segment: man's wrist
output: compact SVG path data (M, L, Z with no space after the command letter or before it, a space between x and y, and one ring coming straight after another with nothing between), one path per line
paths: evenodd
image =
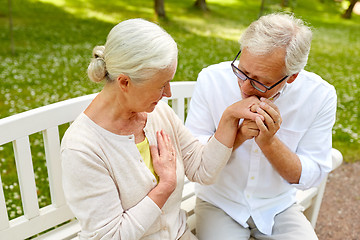
M262 151L263 153L268 152L276 150L278 148L280 140L278 139L276 135L275 134L272 138L267 141L259 142L258 141L258 145Z
M236 140L233 147L233 151L244 143L247 139L239 138L241 139L237 139L237 142Z

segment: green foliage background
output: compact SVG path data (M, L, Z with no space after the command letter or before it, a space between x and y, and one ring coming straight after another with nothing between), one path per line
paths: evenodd
M22 0L12 1L15 48L15 55L11 54L9 27L9 12L7 0L0 0L0 118L66 99L99 91L102 86L92 83L87 79L86 70L91 56L92 48L97 45L103 45L110 29L119 22L126 19L139 17L158 23L172 35L178 44L179 50L179 65L174 81L195 81L199 72L203 67L223 61L232 60L239 48L237 41L241 33L250 23L258 18L261 0L207 0L210 12L203 13L193 8L194 0L165 0L166 20L156 19L153 9L153 1L147 0ZM277 11L290 11L307 22L314 30L312 49L306 69L316 73L335 86L338 96L338 104L337 121L333 130L333 146L343 152L345 162L360 160L359 112L360 86L360 69L359 65L360 47L360 16L353 14L352 20L344 20L340 16L343 11L341 3L330 0L290 0L290 7L283 9L280 5L280 0L267 0L265 13ZM0 167L3 186L7 199L9 215L13 218L22 212L19 190L10 143L0 147ZM45 159L41 137L35 135L30 138L35 146L32 150L34 161L36 179L39 190L39 201L41 206L49 204L49 190L44 186L47 180Z

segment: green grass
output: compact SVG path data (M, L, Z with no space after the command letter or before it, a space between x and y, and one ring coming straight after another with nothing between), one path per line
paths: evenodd
M164 0L168 19L164 20L158 19L154 16L152 0L118 0L114 1L84 0L22 0L12 1L15 44L15 55L11 54L9 33L7 0L0 0L0 118L62 100L99 91L102 86L90 82L87 77L86 70L94 46L103 44L110 29L118 22L126 19L140 17L158 23L174 37L179 47L179 64L174 81L195 81L198 73L203 67L223 61L232 60L239 48L238 39L243 30L253 21L258 18L260 7L260 0L207 0L210 12L203 13L193 8L194 0ZM338 96L337 121L333 130L333 146L343 152L345 162L360 161L360 118L359 113L360 85L360 69L359 65L360 47L360 16L354 15L352 20L341 19L342 5L331 0L324 0L322 4L319 0L292 0L290 8L282 9L276 0L267 0L265 13L287 10L309 23L314 30L312 49L306 69L316 73L335 86ZM10 217L12 218L22 213L19 189L14 166L14 159L10 144L0 147L0 170ZM36 134L30 137L35 146L32 152L34 159L35 172L41 206L49 204L49 193L45 186L47 181L44 155L36 153L44 147L40 135Z

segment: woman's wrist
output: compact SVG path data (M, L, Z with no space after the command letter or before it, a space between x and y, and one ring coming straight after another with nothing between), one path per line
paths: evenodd
M226 109L225 110L222 117L223 117L224 122L229 126L233 127L238 128L240 118L237 116L236 115L234 111L231 107L231 106Z
M229 148L232 148L235 140L237 129L238 129L239 119L234 116L236 115L233 114L231 109L227 108L224 112L221 118L217 129L214 136L221 143Z
M159 182L159 184L149 192L148 197L149 197L157 204L159 208L162 208L164 204L165 204L167 200L174 191L176 187L171 184L163 183L164 182Z
M163 194L167 194L171 195L173 191L174 191L176 187L176 183L170 183L163 181L160 180L157 186L158 189L159 187L159 192L160 190Z

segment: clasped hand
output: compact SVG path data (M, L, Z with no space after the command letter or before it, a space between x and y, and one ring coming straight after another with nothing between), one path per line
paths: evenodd
M255 112L259 114L264 117L264 121L259 117L255 117L255 121L248 119L244 119L240 125L238 129L237 136L235 141L234 148L238 147L240 145L244 142L249 139L255 138L256 143L260 146L271 142L276 133L279 129L282 122L282 119L278 107L271 101L265 98L261 98L259 104L254 104L250 107L250 111Z

